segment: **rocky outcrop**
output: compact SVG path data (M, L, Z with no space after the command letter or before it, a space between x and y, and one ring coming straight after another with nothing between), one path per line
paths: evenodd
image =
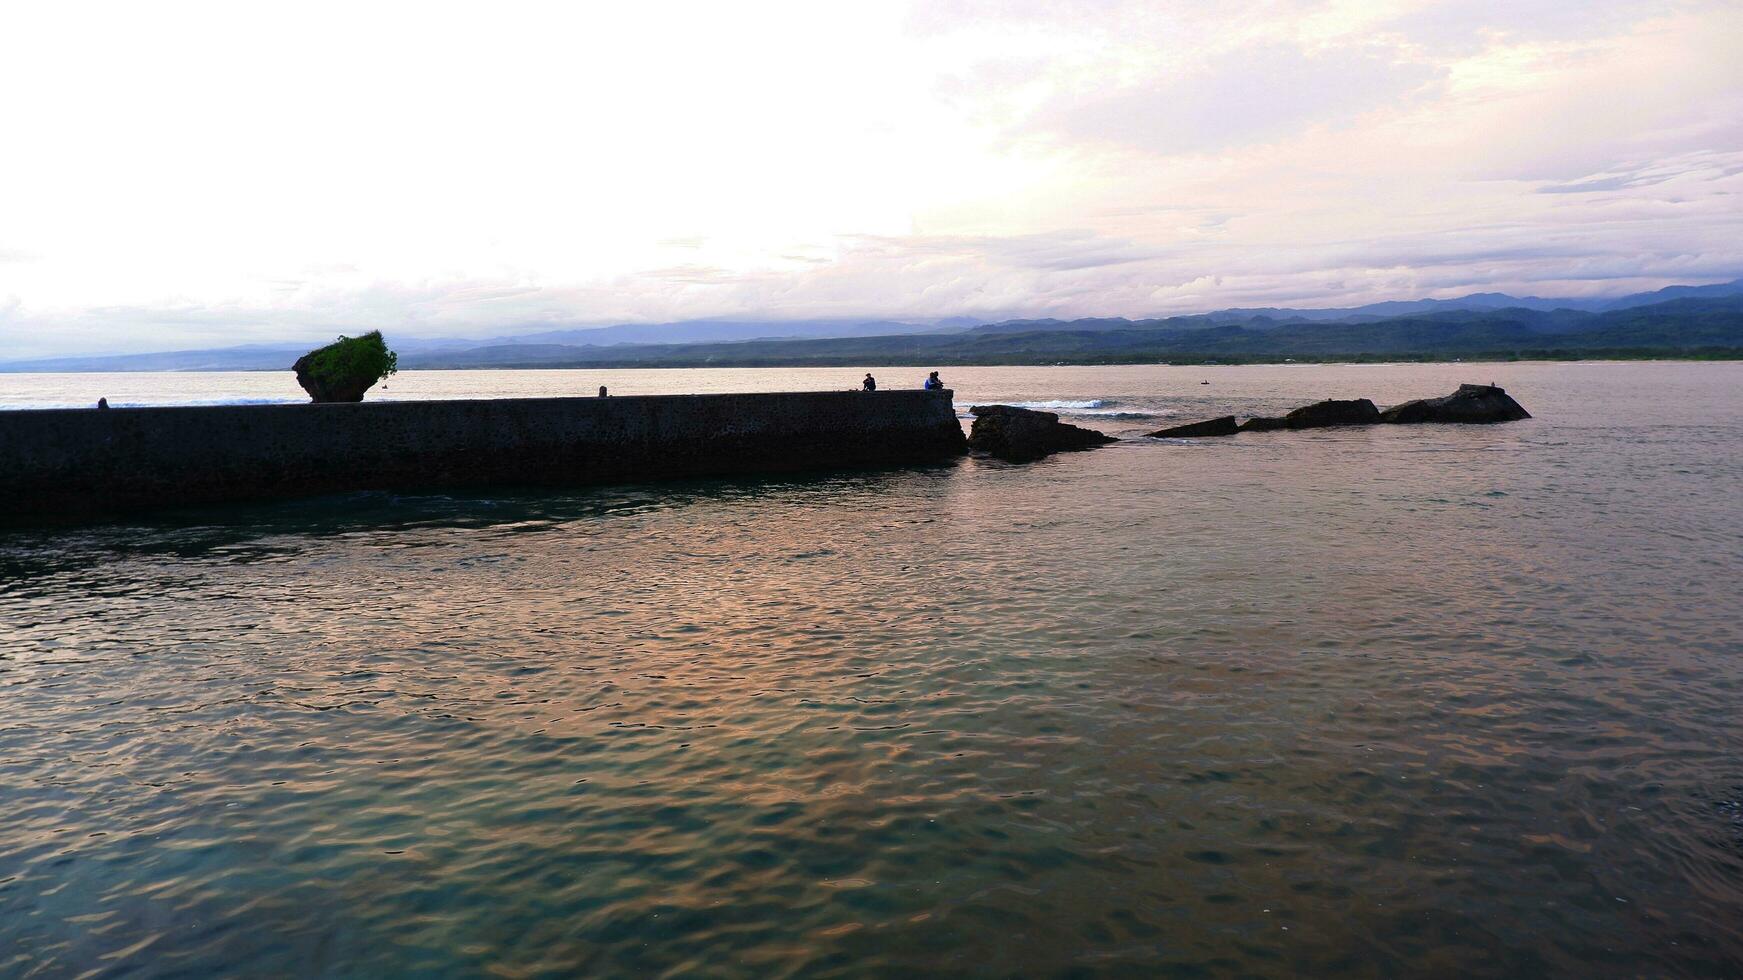
M1379 411L1371 400L1363 398L1348 400L1326 400L1296 409L1282 417L1286 427L1292 430L1319 428L1344 425L1362 425L1376 423L1379 418Z
M1369 399L1326 400L1296 409L1281 417L1251 417L1235 427L1233 416L1152 432L1153 437L1193 437L1282 430L1298 430L1347 425L1437 423L1492 423L1532 418L1527 411L1497 386L1464 384L1454 393L1444 397L1407 402L1380 412Z
M1152 438L1189 438L1210 437L1234 435L1240 430L1235 416L1225 416L1219 418L1163 429L1148 434Z
M1240 431L1301 430L1336 426L1373 424L1379 420L1379 411L1369 399L1348 400L1326 400L1296 409L1279 418L1263 417L1250 418L1240 426Z
M361 402L366 391L375 384L375 379L349 378L329 379L318 376L311 368L311 359L315 351L301 357L292 365L298 383L314 402Z
M397 370L397 357L386 345L379 330L353 338L341 336L336 342L306 353L293 364L296 380L315 402L360 402L368 389Z
M1241 423L1238 431L1247 432L1259 432L1279 430L1289 428L1282 418L1271 417L1252 417Z
M1393 424L1445 423L1494 423L1530 419L1531 415L1501 388L1493 385L1462 384L1456 392L1443 397L1411 401L1394 406L1380 414L1379 422Z
M1002 405L973 406L970 411L975 416L969 439L969 447L1011 461L1022 462L1041 458L1055 452L1094 448L1118 440L1096 431L1060 422L1056 414Z

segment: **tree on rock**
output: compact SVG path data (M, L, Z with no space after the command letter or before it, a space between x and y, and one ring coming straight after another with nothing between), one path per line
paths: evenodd
M373 331L353 339L342 335L336 342L306 353L292 365L298 382L314 402L360 402L369 388L397 371L397 355L387 347L380 331Z

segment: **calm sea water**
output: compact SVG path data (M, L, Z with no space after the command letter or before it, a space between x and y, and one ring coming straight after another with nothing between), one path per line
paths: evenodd
M1743 364L1637 364L948 369L960 401L1050 402L1121 435L1231 411L1276 411L1328 396L1394 401L1499 381L1538 418L1498 427L1376 427L1171 443L1140 439L1021 467L977 459L927 468L545 492L343 497L172 514L108 526L0 535L0 975L335 975L788 974L1737 975L1743 955ZM851 387L860 371L406 372L381 394L403 398ZM0 404L297 399L287 375L0 375ZM924 370L877 369L885 384L918 384Z

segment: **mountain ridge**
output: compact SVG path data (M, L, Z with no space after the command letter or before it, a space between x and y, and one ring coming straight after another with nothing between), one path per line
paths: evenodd
M1676 285L1649 292L1597 300L1550 299L1486 292L1456 298L1390 301L1336 309L1238 308L1144 319L1109 317L1012 319L988 323L960 317L925 320L859 319L770 320L735 318L538 330L482 339L394 337L405 368L494 367L549 367L583 363L630 364L684 359L678 347L708 364L778 350L781 358L798 357L791 344L821 344L846 349L929 352L938 357L951 350L988 352L1014 346L953 339L1006 335L1061 334L1054 341L1030 343L1027 356L1044 357L1043 350L1105 352L1119 344L1070 342L1062 336L1101 333L1144 336L1123 338L1131 350L1180 351L1179 338L1197 331L1197 341L1211 349L1222 346L1208 330L1231 325L1268 338L1268 344L1249 343L1251 356L1308 354L1335 340L1354 354L1399 351L1399 321L1413 322L1419 335L1439 325L1438 337L1419 352L1462 349L1470 339L1472 318L1500 318L1519 329L1517 339L1580 349L1582 333L1602 325L1592 318L1650 308L1655 325L1633 330L1634 344L1673 351L1716 336L1703 318L1743 305L1743 279L1705 285ZM316 341L135 354L89 355L0 362L0 372L281 370ZM1689 332L1679 337L1675 318L1688 319ZM716 348L754 345L724 353Z
M1515 309L1491 311L1445 310L1411 316L1344 322L1254 320L1248 323L1208 323L1187 318L1127 322L1124 328L1112 329L1100 318L1078 327L1069 322L1032 324L1038 329L974 330L960 333L733 343L578 347L560 345L535 352L511 345L464 353L458 357L417 359L414 366L428 368L841 366L907 364L1141 363L1161 360L1412 359L1488 356L1575 356L1582 352L1621 356L1743 356L1743 296L1680 300L1601 313Z

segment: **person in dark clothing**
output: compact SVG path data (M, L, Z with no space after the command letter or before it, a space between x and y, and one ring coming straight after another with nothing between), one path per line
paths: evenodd
M932 390L943 389L945 386L941 380L937 371L932 371L922 386L926 390Z
M868 372L862 384L863 391L875 391L877 386L875 378Z

